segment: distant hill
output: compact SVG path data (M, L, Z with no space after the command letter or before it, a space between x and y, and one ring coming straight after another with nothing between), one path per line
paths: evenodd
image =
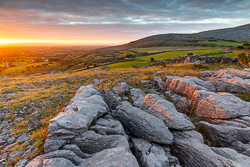
M213 38L225 40L243 41L249 41L250 39L250 24L245 24L247 25L238 26L238 27L222 29L206 31L198 33L193 34L193 35L202 37Z

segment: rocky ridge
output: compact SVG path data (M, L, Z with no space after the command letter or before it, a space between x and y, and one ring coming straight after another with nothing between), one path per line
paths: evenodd
M157 72L156 76L153 81L142 81L137 84L143 84L147 86L151 84L153 88L157 88L154 93L145 94L141 89L134 88L128 85L124 82L118 84L112 89L100 90L93 85L83 86L78 90L75 96L59 115L50 121L49 130L49 135L44 146L44 154L32 159L24 159L19 161L15 167L66 166L90 166L94 167L99 166L153 167L151 166L174 167L185 166L189 167L212 166L222 167L227 166L237 167L250 165L249 149L250 141L250 103L242 100L232 94L223 91L241 93L243 89L236 89L232 84L245 87L244 91L249 90L247 86L250 82L250 73L248 69L241 71L233 69L227 69L216 72L208 71L204 71L200 73L203 78L191 77L164 76L164 72ZM172 97L172 102L165 100L165 95ZM18 155L24 154L24 150L19 150L14 154ZM228 82L232 78L240 80L242 82ZM223 89L217 85L226 85L227 89ZM19 138L25 141L25 135ZM162 78L166 79L165 83Z

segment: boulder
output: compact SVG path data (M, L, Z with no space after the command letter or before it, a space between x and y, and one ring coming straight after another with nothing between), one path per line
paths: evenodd
M250 142L245 144L239 141L234 141L236 142L232 142L230 148L231 148L238 152L239 153L250 157Z
M91 154L83 153L80 149L76 144L67 144L65 145L60 149L65 150L69 150L73 152L79 157L83 159L89 158L93 156L93 154Z
M117 148L107 149L95 154L93 157L83 160L82 164L79 166L84 167L101 167L99 166L108 167L139 167L139 165L136 159L132 154L122 147L115 147Z
M46 154L44 154L39 156L38 156L29 162L25 167L42 167L43 165L43 161L46 157Z
M74 96L73 100L76 98L85 98L90 97L94 95L98 95L102 97L104 97L103 92L99 89L93 85L89 84L91 85L83 86L81 86L76 93L75 98Z
M70 161L75 165L80 165L83 161L84 160L79 157L73 152L69 150L56 150L58 151L48 152L50 153L46 154L46 158L48 159L61 158L66 159Z
M155 74L155 76L165 76L165 72L163 71L157 71Z
M215 74L217 74L217 72L211 71L202 71L197 74L204 78L206 77L210 77Z
M138 138L133 138L131 139L133 144L134 153L140 165L144 167L162 167L169 166L169 162L168 157L166 157L164 150L161 146L155 143L151 143L145 140Z
M203 90L198 90L194 92L193 100L196 104L196 108L195 108L194 112L197 117L207 118L220 119L229 119L233 117L235 117L246 116L250 114L250 103L248 102L243 101L239 98L231 94L222 92L218 93L210 92Z
M45 159L43 162L43 167L76 167L70 160L62 158L54 158L52 159Z
M116 111L114 114L115 117L119 119L119 120L123 125L125 127L135 136L138 137L151 141L152 141L163 144L171 144L173 136L165 125L163 121L150 114L147 113L138 108L133 107L129 102L123 101L120 106L118 106Z
M205 88L209 91L215 92L216 90L213 84L210 82L205 81L196 77L186 76L183 78L186 79L194 81L196 84Z
M128 86L125 82L121 82L123 83L120 83L116 85L115 86L112 90L117 94L119 93L124 94L129 94L130 93L130 89L129 84Z
M144 99L143 104L141 108L148 113L155 116L156 117L163 121L167 127L171 129L184 130L190 130L195 128L194 126L188 117L184 114L177 112L176 108L175 107L172 102L167 101L161 97L157 95L153 94L147 94Z
M108 112L108 107L106 103L104 101L101 96L97 95L93 95L93 96L87 98L79 99L74 98L75 101L78 101L74 102L67 106L66 110L65 111L60 113L54 118L49 122L52 124L49 128L49 133L52 133L54 130L63 128L77 133L83 132L87 130L93 121L97 119Z
M134 89L130 89L130 93L133 101L133 106L138 107L140 107L141 106L143 101L146 94L140 89L132 88Z
M58 149L64 145L65 145L66 141L64 140L54 140L48 139L45 141L44 148L44 153L48 153L49 152L58 150Z
M90 127L89 129L95 131L97 133L104 135L126 135L124 131L124 129L121 123L113 118L111 115L107 115L102 118L100 118L96 121L95 125Z
M234 167L234 163L230 160L213 152L213 150L208 146L204 144L204 142L203 138L201 134L195 131L172 131L172 132L174 136L173 143L171 146L171 153L173 153L185 167L225 167L223 166L230 167Z
M39 126L40 126L40 119L41 118L37 117L30 116L28 122L28 131L31 131L35 129Z
M235 165L235 166L240 167L245 167L249 166L250 162L250 157L240 154L233 150L229 148L214 148L213 146L212 150L219 155L223 156L224 157L233 161Z
M87 131L80 136L71 141L71 143L73 143L77 145L84 153L91 154L96 153L102 151L106 149L118 147L122 147L128 149L129 149L128 141L127 141L126 137L119 135L102 135L98 134L93 131Z
M165 88L165 84L160 77L154 77L153 81L154 81L156 86L160 89L164 90Z
M208 90L205 87L198 85L192 80L179 77L167 77L166 84L168 89L172 91L177 93L182 94L190 98L192 98L193 94L196 90Z
M19 160L17 164L16 163L14 167L24 167L28 164L29 160L27 159L22 159L20 160Z
M202 121L198 122L198 126L200 123L202 134L203 132L204 136L208 142L218 147L226 147L232 145L230 144L236 141L239 141L243 143L249 143L250 141L250 137L249 139L250 133L250 126L246 126L245 124L236 122L237 121L229 120L230 121L222 120L218 120L216 124L212 124L205 121Z

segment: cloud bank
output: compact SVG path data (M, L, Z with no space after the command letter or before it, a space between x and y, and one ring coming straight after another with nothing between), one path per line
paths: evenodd
M14 0L8 1L4 0L0 0L0 36L3 38L52 39L63 39L106 40L129 41L155 34L172 33L193 33L212 29L232 27L245 24L249 24L250 16L250 0L211 0L207 1L193 0L159 0L155 1L149 0L94 0L92 1L86 0Z

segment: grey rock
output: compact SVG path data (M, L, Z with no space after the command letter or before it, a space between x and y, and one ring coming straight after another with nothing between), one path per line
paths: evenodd
M250 141L250 137L249 139L250 133L250 127L247 126L243 124L232 121L218 120L218 123L216 124L211 124L207 122L203 121L197 122L201 125L201 129L207 141L213 144L218 147L224 146L230 146L232 142L239 141L243 143L249 143Z
M174 155L178 157L179 161L186 167L223 167L225 166L230 167L234 167L234 163L230 160L215 153L213 151L210 147L204 144L203 138L201 134L195 131L172 131L172 132L174 136L173 143L171 146L171 151Z
M186 79L178 77L169 77L168 75L166 82L167 88L172 91L177 93L182 94L190 98L192 98L193 94L196 90L208 90L205 87L198 85L192 80L188 79Z
M223 156L224 157L233 161L235 166L240 167L245 167L249 166L250 162L250 157L240 154L239 154L235 151L229 148L212 148L213 151L219 155Z
M98 134L93 131L87 131L80 136L71 141L73 142L72 143L76 144L84 153L91 154L99 152L106 149L118 147L122 147L128 149L129 149L128 141L127 141L126 137L119 135L102 135Z
M52 133L52 131L57 129L62 128L75 132L82 132L86 131L93 121L100 117L108 112L108 107L106 103L104 101L101 96L97 95L93 95L93 96L86 98L78 99L74 98L75 102L68 106L67 107L66 111L64 112L59 113L55 118L50 121L50 124L51 122L53 127L49 128L49 133Z
M62 158L54 158L52 159L45 159L43 162L43 167L76 167L70 160Z
M213 84L210 82L205 81L196 77L186 76L183 78L186 79L194 81L196 84L205 88L209 91L215 92L216 90Z
M95 154L94 156L88 159L84 160L82 164L81 163L81 167L101 167L99 166L108 167L139 167L139 165L135 157L130 153L122 147L116 147L118 148L107 149Z
M155 76L165 76L165 72L163 71L157 71L155 74Z
M140 89L138 89L134 88L130 90L130 93L132 97L133 101L133 106L138 107L140 107L141 106L143 101L146 94Z
M84 160L79 157L73 152L69 150L56 150L58 151L48 152L50 153L46 154L46 158L50 159L53 158L62 158L70 160L74 165L80 165L83 161Z
M42 155L41 155L35 158L28 163L25 167L43 167L43 161L46 157L46 154Z
M232 142L230 148L231 148L238 152L239 153L250 157L250 142L246 144L243 143L239 141L234 141L236 142Z
M190 119L184 114L177 112L176 108L175 107L172 102L167 101L161 97L157 95L153 94L147 94L144 99L143 104L141 108L148 113L162 120L168 128L172 129L183 130L190 130L195 128Z
M133 138L131 139L134 147L134 151L137 159L140 165L144 167L164 167L169 166L169 162L168 157L166 157L164 149L159 145L155 143L151 143L145 140L138 138Z
M30 137L29 133L24 133L20 134L16 141L19 143L20 143L24 142L29 141L29 137Z
M206 77L210 77L215 74L217 74L217 72L209 71L202 71L197 74L204 78Z
M64 145L65 145L66 141L64 140L54 140L48 139L45 141L44 148L44 152L47 153L52 151L56 151L57 150Z
M165 84L160 77L154 77L153 81L156 83L156 87L157 85L160 89L164 90L165 88Z
M124 94L129 94L130 93L130 89L129 84L128 86L125 82L121 82L123 83L120 83L116 85L115 86L112 90L117 94L119 93Z
M71 131L64 129L59 129L54 131L48 135L48 139L57 140L67 140L71 139L75 137L75 133Z
M37 126L40 126L40 119L41 118L37 117L30 116L28 122L28 131L31 131L39 127Z
M94 86L95 85L101 82L99 81L101 80L99 80L95 78L93 81Z
M27 159L22 159L20 160L19 160L17 164L16 163L14 167L24 167L28 164L29 160Z
M77 92L74 98L72 99L77 98L85 98L90 97L94 95L101 95L99 96L104 97L103 92L99 89L93 85L89 85L85 86L81 86L79 90Z
M147 140L152 141L163 144L171 144L173 136L165 125L163 121L150 114L147 113L138 108L133 107L129 102L127 102L123 101L120 106L117 107L117 110L114 114L115 117L119 119L123 126L127 128L134 136L142 138Z
M111 115L107 115L102 118L100 118L96 121L95 125L90 127L89 129L95 131L97 133L104 135L126 135L124 131L124 129L121 123L113 118Z
M18 151L13 152L8 156L12 159L18 156L19 156L24 153L24 150L21 148L17 150Z
M216 118L224 119L228 119L234 117L246 116L249 115L250 111L250 103L248 102L243 101L239 98L231 94L222 92L218 93L210 92L203 90L198 90L194 92L193 100L196 104L196 107L194 112L197 117L209 118L213 118L218 119Z
M76 144L67 144L65 145L60 149L65 150L69 150L73 152L79 157L83 159L89 158L93 156L93 154L91 154L83 153L80 149Z
M28 145L27 149L22 156L22 157L26 157L32 155L30 154L35 154L33 153L37 151L37 148L33 145L29 146Z

